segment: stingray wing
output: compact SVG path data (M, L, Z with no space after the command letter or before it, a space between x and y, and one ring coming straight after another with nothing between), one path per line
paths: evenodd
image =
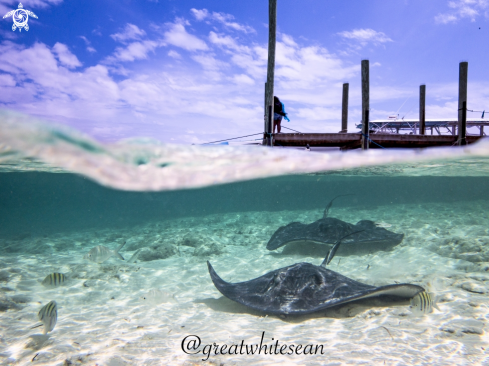
M308 241L319 242L327 244L333 244L342 237L353 231L354 225L335 218L324 218L310 224L304 224L297 222L293 222L278 229L272 236L267 245L267 250L274 250L287 244L288 243L296 241Z
M383 245L387 247L392 247L401 243L405 234L400 234L393 232L381 227L377 227L373 221L367 220L360 220L357 224L353 226L354 230L363 231L351 236L356 242L366 242Z
M9 12L5 15L3 16L4 20L5 18L13 16L13 15L15 11L16 10L13 10Z
M384 295L398 296L405 298L413 298L418 292L425 291L421 286L406 284L392 285L377 287L360 283L333 271L307 263L300 263L272 271L264 275L252 280L233 284L226 282L219 277L209 262L207 262L210 275L215 286L223 295L232 300L254 309L271 314L287 314L298 315L312 313L359 299Z

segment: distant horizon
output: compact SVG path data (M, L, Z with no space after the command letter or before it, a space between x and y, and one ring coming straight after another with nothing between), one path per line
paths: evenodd
M226 2L211 0L151 0L118 4L108 1L72 3L61 0L22 0L23 7L37 15L28 19L29 30L12 31L12 16L1 20L0 32L0 107L25 113L74 128L101 141L111 142L129 138L151 138L164 142L195 144L263 132L263 99L266 74L268 36L268 1ZM468 110L489 110L489 70L486 65L489 52L485 47L489 38L489 0L470 1L466 0L407 0L398 2L349 0L344 2L278 0L276 77L275 94L284 102L291 121L282 125L301 132L339 132L341 125L341 95L343 82L350 83L349 114L349 132L357 132L356 124L360 123L360 60L370 59L371 120L381 120L395 114L410 119L417 119L419 84L426 84L426 119L457 119L459 62L468 60ZM19 1L0 0L1 16L19 7ZM468 112L467 119L480 118L480 113Z

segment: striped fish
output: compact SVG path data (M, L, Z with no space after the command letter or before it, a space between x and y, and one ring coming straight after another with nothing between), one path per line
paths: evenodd
M44 330L43 334L46 334L54 329L55 326L57 321L57 305L55 301L51 301L46 305L41 308L38 314L38 319L42 322L44 326Z
M53 273L46 276L46 278L42 281L42 285L50 287L50 286L57 287L55 286L59 286L62 284L66 281L66 277L64 274L60 273Z
M410 308L413 313L417 315L421 315L433 312L433 308L440 310L436 304L434 295L425 291L422 291L412 298L410 302Z
M91 249L83 258L91 261L97 263L101 263L113 256L116 256L120 258L118 259L124 260L124 258L118 253L120 249L124 246L126 242L124 241L116 250L112 250L104 246L100 245L97 246Z

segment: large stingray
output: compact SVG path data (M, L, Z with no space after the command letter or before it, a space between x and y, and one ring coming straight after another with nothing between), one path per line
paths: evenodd
M309 263L302 262L272 271L253 280L237 283L228 283L221 279L208 261L208 269L212 280L217 289L228 298L251 308L272 314L280 314L301 315L315 312L356 300L379 296L393 296L407 299L412 298L418 293L424 291L421 286L409 284L399 284L376 287L358 282L331 270L325 268L333 256L341 241L341 238L329 253L321 265L317 266Z
M274 250L286 245L290 244L282 253L293 253L296 251L306 251L312 255L324 255L324 244L333 244L342 237L353 232L359 232L346 239L339 252L340 255L351 254L362 254L369 253L380 250L388 250L402 242L404 234L398 234L377 226L375 222L368 220L362 220L354 225L335 218L327 217L330 208L334 200L341 196L338 196L329 202L325 210L322 218L310 224L305 224L298 222L293 222L279 228L272 236L267 244L267 250ZM304 244L309 244L308 248Z

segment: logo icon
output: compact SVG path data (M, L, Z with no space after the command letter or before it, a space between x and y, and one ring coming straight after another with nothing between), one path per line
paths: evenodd
M4 19L8 17L12 16L14 24L12 26L12 31L14 31L18 28L20 33L23 27L27 32L29 30L28 21L29 16L31 16L37 19L38 17L32 12L28 10L23 9L23 5L19 2L18 8L9 12L4 16L3 17Z

